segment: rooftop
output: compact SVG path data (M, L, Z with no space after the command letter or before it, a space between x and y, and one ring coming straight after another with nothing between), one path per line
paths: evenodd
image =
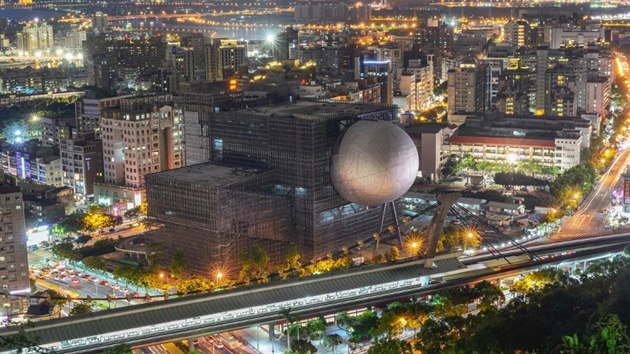
M338 103L311 101L300 100L295 103L285 103L276 105L251 108L242 111L252 112L269 116L278 116L293 117L298 119L315 120L341 114L357 115L367 113L388 110L393 108L383 105L375 105Z
M247 169L239 167L220 165L212 163L204 163L156 173L149 175L156 178L165 179L173 179L186 182L217 187L227 186L247 180L250 177L264 171L259 169Z
M17 193L21 192L21 190L19 187L10 185L0 185L0 194Z
M504 202L490 201L485 205L489 208L493 207L496 208L506 209L510 210L514 210L518 209L524 205L520 204L508 203Z
M464 136L456 135L449 138L449 142L452 144L462 144L485 145L510 146L519 147L528 147L554 149L555 147L555 139L539 139L517 138L498 137L478 136Z

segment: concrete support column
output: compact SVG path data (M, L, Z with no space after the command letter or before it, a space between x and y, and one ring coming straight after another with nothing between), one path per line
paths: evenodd
M189 353L191 353L195 352L195 347L194 340L197 338L189 338L188 341L188 349Z
M268 324L268 328L269 340L274 340L275 334L275 325L273 324Z

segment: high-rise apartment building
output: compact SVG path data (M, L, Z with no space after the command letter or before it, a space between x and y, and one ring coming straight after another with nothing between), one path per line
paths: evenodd
M33 51L50 49L54 46L53 29L51 25L45 23L31 22L32 23L27 23L21 32L17 33L17 45L18 51L33 52Z
M448 94L448 102L447 111L449 117L457 112L481 112L485 111L485 91L484 71L485 67L479 65L472 59L463 61L459 68L448 72L448 84L447 88Z
M117 203L138 205L145 183L145 175L184 166L183 133L182 129L183 121L182 110L173 103L171 95L152 95L121 99L118 106L103 109L101 122L102 132L104 164L104 184L98 186L94 196L97 201L107 204ZM127 192L127 198L121 197Z
M100 11L99 11L97 12L96 12L92 20L92 27L94 32L99 33L103 33L107 31L108 27L108 15Z
M530 44L530 27L528 22L523 20L510 20L504 27L504 35L506 40L509 45L516 48L520 48L526 46Z
M0 292L8 294L9 296L1 296L2 310L0 318L22 312L29 303L23 295L30 295L29 268L27 254L27 242L22 192L18 187L9 185L0 185L0 218L2 222L0 229ZM21 295L23 296L11 296L9 294Z
M83 197L94 194L94 183L102 181L103 177L103 153L102 142L96 139L94 131L79 133L76 138L68 139L60 143L60 151L63 176L63 185L73 188L74 194Z
M60 144L60 142L72 137L72 133L77 129L73 127L75 119L73 117L63 118L59 118L41 117L40 120L42 135L41 140L43 145L48 146L56 146Z
M110 90L122 87L127 88L130 83L134 83L133 78L154 71L162 66L166 56L166 43L163 37L158 36L146 38L109 39L102 35L98 35L89 38L86 42L85 48L90 82L100 88Z
M237 72L245 63L246 53L245 45L240 43L235 39L217 38L212 40L212 44L205 46L206 79L210 81L218 81L227 80L232 74Z
M128 95L111 97L102 97L92 92L88 92L85 96L80 98L75 104L75 110L76 126L79 131L95 131L97 137L100 137L101 131L100 121L101 119L101 112L104 108L117 106L121 98L125 98L132 97L132 95Z

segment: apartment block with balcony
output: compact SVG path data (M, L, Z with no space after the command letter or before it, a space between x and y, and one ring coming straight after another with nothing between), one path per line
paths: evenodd
M184 167L183 128L183 111L177 104L173 103L171 95L151 95L121 99L118 106L104 109L101 116L104 164L104 184L98 184L95 196L97 202L109 205L120 204L124 208L139 204L143 198L146 174Z
M94 131L81 133L75 138L66 140L60 144L60 150L63 178L63 185L73 188L74 194L80 197L85 197L94 194L94 183L101 181L103 177L103 153L102 142L96 139Z

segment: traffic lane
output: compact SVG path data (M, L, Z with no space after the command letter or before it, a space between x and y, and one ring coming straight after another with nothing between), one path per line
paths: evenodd
M228 343L223 343L222 347L215 345L217 341L216 337L201 337L196 339L195 348L200 351L206 353L227 354L231 354L238 353L234 349L230 347Z
M610 203L610 196L614 190L618 187L621 182L621 176L625 170L630 154L630 150L624 150L622 154L616 159L611 167L601 178L593 193L590 194L580 210L563 222L562 229L558 235L559 238L570 237L576 233L583 233L588 230L600 228L604 222L603 217L599 211L607 207Z

